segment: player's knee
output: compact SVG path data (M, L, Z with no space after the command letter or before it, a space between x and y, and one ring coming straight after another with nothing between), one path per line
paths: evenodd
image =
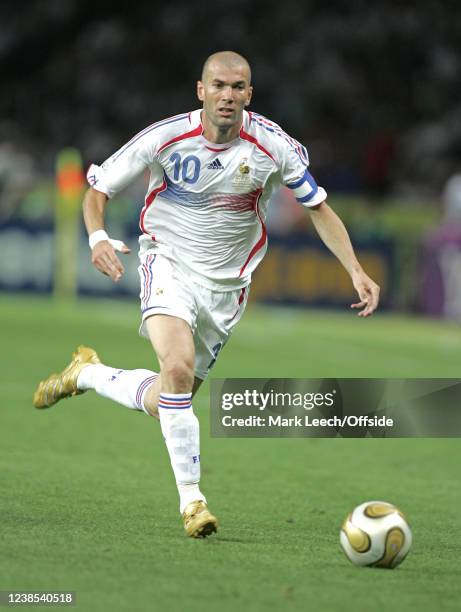
M177 359L171 362L166 362L161 369L162 381L175 393L187 393L191 391L194 383L194 372L193 365L185 360Z
M155 393L149 393L150 390L148 390L145 395L144 400L144 407L146 411L147 411L149 415L159 419L158 406L158 395Z

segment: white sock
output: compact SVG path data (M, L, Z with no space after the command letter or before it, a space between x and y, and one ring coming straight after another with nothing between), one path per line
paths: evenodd
M189 503L198 500L203 500L206 504L206 499L202 492L200 491L199 484L188 484L184 485L178 484L177 486L180 499L180 513L182 514Z
M147 390L158 376L155 372L143 369L129 370L116 369L102 364L91 364L82 369L77 380L77 387L81 390L85 390L94 389L98 394L115 401L129 408L145 412L149 415L144 405L144 398Z
M199 489L200 473L200 455L199 422L193 411L191 403L192 393L180 394L160 393L158 408L162 432L167 446L180 497L180 512L183 512L188 503L197 500L207 501Z

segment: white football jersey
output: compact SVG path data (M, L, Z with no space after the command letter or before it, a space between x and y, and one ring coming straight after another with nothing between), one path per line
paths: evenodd
M241 130L236 140L222 144L212 143L204 138L201 117L202 108L192 112L175 116L153 124L139 133L100 166L91 165L87 174L89 184L110 198L146 169L150 170L149 186L140 218L141 238L141 253L153 249L180 263L197 283L216 290L232 290L248 285L253 271L262 259L267 249L267 235L265 223L268 202L273 191L282 185L288 186L301 204L307 207L318 205L326 199L326 191L317 185L307 169L309 162L306 149L274 123L259 114L245 111Z

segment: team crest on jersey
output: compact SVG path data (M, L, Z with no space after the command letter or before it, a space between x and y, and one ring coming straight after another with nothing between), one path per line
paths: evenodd
M243 158L240 163L239 168L239 172L242 174L249 174L250 170L249 166L248 165L248 160L245 158Z
M243 158L239 164L238 169L233 178L232 182L235 187L245 189L251 187L251 174L250 169L247 158Z

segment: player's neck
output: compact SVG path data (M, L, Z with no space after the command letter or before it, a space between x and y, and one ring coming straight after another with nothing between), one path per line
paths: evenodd
M242 125L237 125L226 127L219 127L212 124L207 118L205 113L203 111L202 116L203 136L210 142L217 144L221 144L229 142L235 139L239 134Z

